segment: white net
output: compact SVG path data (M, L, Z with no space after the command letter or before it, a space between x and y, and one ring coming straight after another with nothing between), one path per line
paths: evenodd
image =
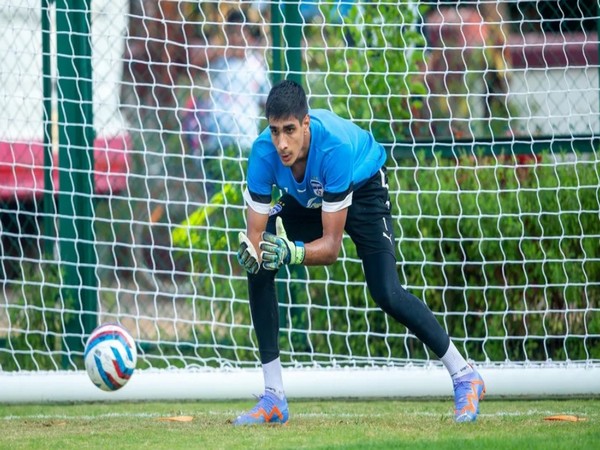
M66 217L47 208L51 200L68 201L44 183L44 101L49 102L54 186L61 172L82 172L74 161L60 164L62 127L57 79L62 71L53 64L44 76L43 12L37 0L3 0L1 6L0 52L4 67L0 89L0 364L3 371L80 369L88 312L96 323L118 321L131 331L139 345L138 368L258 367L259 359L249 314L245 275L236 262L237 232L245 229L242 194L249 145L265 124L262 107L272 82L287 76L303 79L312 108L326 107L372 131L389 151L388 164L398 247L398 269L403 285L428 304L464 354L477 363L597 363L600 359L600 175L598 146L600 129L598 13L595 1L513 1L441 2L392 1L212 2L93 0L91 12L93 109L95 139L93 242L66 235L57 224ZM338 263L324 268L294 268L280 272L277 284L280 305L282 363L287 367L383 367L435 363L435 357L407 330L384 315L369 298L355 248L346 237ZM52 17L73 2L59 1L50 4L49 58L54 61L65 32ZM85 249L93 251L92 280L67 276L73 265L86 266ZM64 255L63 240L76 241L75 255ZM50 80L50 98L44 92L44 80ZM65 292L77 292L73 303Z

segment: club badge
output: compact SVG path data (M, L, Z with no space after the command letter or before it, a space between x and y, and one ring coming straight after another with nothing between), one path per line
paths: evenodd
M269 216L272 216L277 214L280 213L283 207L283 203L279 202L274 205L273 205L269 211Z
M318 180L314 179L310 181L311 187L313 191L316 196L321 197L323 196L323 191L324 191L322 183Z

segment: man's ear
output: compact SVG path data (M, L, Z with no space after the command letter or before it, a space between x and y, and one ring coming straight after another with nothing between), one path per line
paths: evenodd
M310 116L307 114L303 117L302 123L305 133L308 129L310 124Z

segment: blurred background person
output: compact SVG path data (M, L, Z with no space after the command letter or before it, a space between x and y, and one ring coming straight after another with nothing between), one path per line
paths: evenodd
M258 135L258 127L266 97L270 89L267 67L262 52L262 41L260 28L249 21L245 13L239 9L232 9L227 14L223 28L224 42L215 44L211 42L200 51L196 51L190 61L190 65L201 74L205 74L194 88L181 115L183 130L189 153L197 162L203 172L203 177L210 181L216 174L211 168L210 159L217 163L217 158L226 153L230 148L234 156L239 156L249 151L253 141Z

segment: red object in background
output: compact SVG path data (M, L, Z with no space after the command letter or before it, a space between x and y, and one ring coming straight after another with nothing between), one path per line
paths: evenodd
M0 201L18 201L29 200L43 196L44 190L44 151L42 142L0 142ZM128 134L115 137L109 138L97 138L94 143L94 171L95 193L101 195L109 195L124 190L127 185L127 176L129 169L129 163L128 150L132 141ZM52 173L54 192L58 193L58 181L59 177L58 154L54 153L53 158L53 164Z

